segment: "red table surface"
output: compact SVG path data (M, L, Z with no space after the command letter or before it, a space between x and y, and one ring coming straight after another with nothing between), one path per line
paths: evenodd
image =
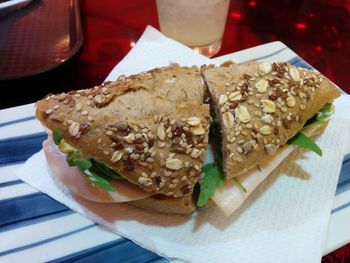
M268 42L281 40L343 89L350 93L350 80L347 73L350 66L350 2L346 0L310 0L306 1L296 0L284 0L280 1L266 0L232 0L230 7L226 29L224 35L222 48L218 56L226 54ZM140 36L148 24L159 28L155 4L155 0L108 0L102 1L80 0L84 39L84 46L80 54L62 66L47 73L23 79L0 82L1 95L0 100L0 108L8 107L36 101L48 93L55 93L74 89L85 88L100 84L111 70L128 52L133 44Z
M229 13L221 50L217 56L223 55L265 43L277 40L282 41L312 65L350 94L350 80L349 76L350 62L350 0L311 0L307 1L295 0L282 0L278 1L268 0L232 0L230 6ZM30 78L1 82L0 108L18 105L35 101L48 93L55 93L74 89L87 88L100 84L111 70L129 51L141 35L147 24L159 29L156 8L154 0L106 0L102 1L86 0L80 0L84 39L84 45L82 51L77 56L61 67L50 72ZM350 243L323 258L321 262L343 262L350 261Z

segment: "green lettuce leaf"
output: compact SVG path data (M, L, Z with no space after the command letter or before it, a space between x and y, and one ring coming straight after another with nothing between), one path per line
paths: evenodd
M321 109L320 109L316 116L315 124L316 123L322 123L328 119L334 112L332 106L332 104L328 103Z
M200 182L200 192L197 204L198 207L203 207L206 203L214 194L218 186L224 186L224 179L221 173L220 172L219 167L214 163L210 163L203 166L202 172L204 173L204 176Z
M115 189L110 183L108 180L110 177L104 178L104 177L106 174L98 168L103 166L101 164L97 162L92 159L82 159L79 151L74 151L67 155L66 160L69 166L73 167L74 166L78 167L80 171L84 173L87 177L93 184L94 185L102 188L108 191L115 191ZM103 168L105 172L108 168L103 165L104 167ZM96 165L96 163L100 164L100 166Z
M66 161L69 166L71 167L76 166L75 163L75 161L80 159L81 157L79 151L75 151L70 153L66 156Z
M233 180L238 187L244 192L247 193L247 189L243 186L242 182L237 178L233 178Z
M288 141L288 144L293 144L299 146L299 147L308 149L314 152L320 156L322 156L322 151L320 148L312 139L301 132L299 132L292 138Z
M104 189L112 192L115 191L115 188L111 185L109 181L93 172L91 170L87 169L88 170L84 170L83 172L93 184L100 187Z
M55 144L58 145L59 145L62 139L62 133L60 131L56 130L55 129L52 133L52 136Z
M296 145L300 147L308 149L314 152L320 156L322 156L322 151L320 147L309 137L301 132L298 132L295 136L290 139L287 143ZM325 122L334 112L331 103L328 103L322 107L314 117L308 120L304 127L315 124L321 124Z
M94 167L96 167L99 171L102 174L110 178L119 180L123 180L125 179L111 169L106 166L103 164L92 159Z
M92 167L92 163L88 160L87 159L84 159L80 160L74 160L74 162L75 166L76 166L82 171L84 171L90 169Z
M328 103L322 107L318 112L317 114L316 114L310 119L306 122L305 127L314 124L321 124L325 122L334 112L331 103Z

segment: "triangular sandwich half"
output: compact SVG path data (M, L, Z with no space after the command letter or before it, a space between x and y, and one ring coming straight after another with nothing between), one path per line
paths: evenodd
M254 169L259 172L259 165L273 156L278 155L278 149L287 144L290 139L302 130L307 121L315 115L323 106L339 96L338 90L328 79L316 72L302 68L296 67L287 63L253 62L238 64L228 62L219 67L209 66L202 68L202 73L211 94L221 132L223 170L226 178L235 178L248 173ZM244 192L241 196L247 196Z
M91 89L73 91L55 95L49 95L44 99L38 102L36 112L37 116L45 127L61 135L59 148L72 149L68 154L78 151L79 155L72 165L83 166L84 162L79 162L79 159L89 160L100 168L111 170L131 185L135 185L151 197L141 201L135 201L136 205L163 212L188 213L193 211L194 205L191 197L193 189L199 178L208 141L209 121L209 106L203 103L205 94L205 86L201 77L200 70L196 67L180 67L176 65L172 65L128 77L122 76L117 80ZM118 201L103 193L98 201L107 202ZM115 190L109 191L98 186L99 182L94 183L92 177L92 184L95 190L111 193ZM110 182L116 180L107 178L104 173L103 178ZM62 146L62 141L69 146Z

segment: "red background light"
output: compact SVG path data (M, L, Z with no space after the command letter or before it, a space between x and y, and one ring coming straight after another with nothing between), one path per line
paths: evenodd
M306 29L307 27L308 26L304 23L298 23L294 26L298 29Z
M317 52L321 52L322 51L322 47L320 46L316 46L315 49Z
M250 1L249 4L249 6L253 7L256 6L257 2L256 4L256 1Z
M242 18L242 14L238 12L232 12L231 15L232 18L238 20Z

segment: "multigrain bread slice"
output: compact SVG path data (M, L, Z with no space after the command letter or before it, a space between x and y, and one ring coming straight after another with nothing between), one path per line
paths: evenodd
M55 95L50 95L37 103L36 115L43 125L52 130L59 130L66 141L86 155L108 166L130 182L138 185L146 191L173 197L180 197L192 194L194 186L198 181L208 140L209 122L209 106L203 103L205 92L205 86L201 77L200 70L196 67L180 67L175 64L164 68L160 68L128 77L121 76L117 81L105 84L91 89L74 91Z
M143 199L131 202L131 206L132 205L153 211L157 211L162 213L173 214L189 214L194 211L196 207L192 195L188 195L180 197L167 197L163 195L156 195L148 198Z
M255 61L241 64L227 63L219 67L209 66L202 66L202 73L211 94L216 114L221 126L223 162L224 172L228 178L235 177L255 167L266 157L274 154L280 146L286 144L288 140L296 134L315 113L327 103L339 96L339 92L330 81L318 73L302 68L298 68L286 63L260 63Z

